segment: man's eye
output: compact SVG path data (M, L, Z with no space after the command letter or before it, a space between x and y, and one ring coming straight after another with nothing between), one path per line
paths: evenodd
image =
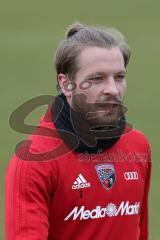
M115 77L117 81L118 79L120 81L124 79L125 77L125 75L118 75Z
M96 76L91 78L88 80L97 81L104 79L100 76Z

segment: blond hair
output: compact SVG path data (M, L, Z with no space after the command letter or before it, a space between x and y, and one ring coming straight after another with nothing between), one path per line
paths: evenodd
M128 45L124 37L117 29L113 28L107 28L95 27L83 25L80 23L76 22L69 27L65 35L65 36L64 40L60 43L57 49L55 56L55 66L58 77L59 72L60 73L67 74L71 81L72 80L73 80L75 75L79 68L78 59L78 57L81 52L85 47L94 46L105 48L109 49L113 47L118 47L120 50L123 56L125 68L129 62L130 56L130 50ZM57 88L59 91L60 87L58 81L57 84Z

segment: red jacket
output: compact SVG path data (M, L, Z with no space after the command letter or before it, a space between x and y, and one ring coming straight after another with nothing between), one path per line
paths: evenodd
M95 154L81 154L69 150L62 140L54 130L54 126L49 115L49 121L42 117L40 124L35 133L30 136L28 141L24 143L13 157L8 168L6 178L5 207L6 235L6 240L94 240L148 240L148 196L150 177L151 159L149 145L144 135L135 129L125 134L110 148L102 152Z

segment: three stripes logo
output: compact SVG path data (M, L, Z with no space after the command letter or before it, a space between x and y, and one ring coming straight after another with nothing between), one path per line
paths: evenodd
M79 174L75 181L74 182L73 186L72 184L72 189L77 189L90 187L90 183L88 183L85 179L82 174Z

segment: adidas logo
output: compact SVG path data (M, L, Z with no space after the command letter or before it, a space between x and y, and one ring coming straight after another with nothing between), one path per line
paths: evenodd
M88 183L82 175L83 174L79 174L76 180L72 186L72 189L77 189L90 187L90 183Z

